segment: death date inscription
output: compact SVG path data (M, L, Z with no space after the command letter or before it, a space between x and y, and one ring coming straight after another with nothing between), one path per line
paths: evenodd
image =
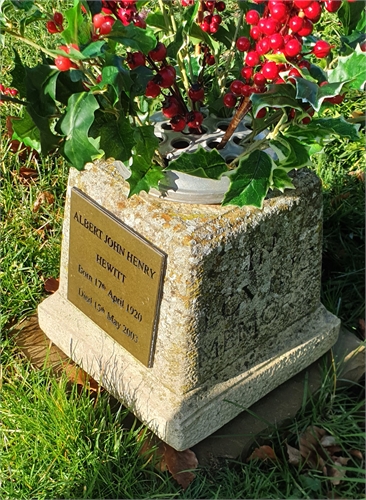
M69 261L68 284L68 299L90 319L146 366L152 366L166 262L166 254L145 239L77 188L73 188L71 194Z

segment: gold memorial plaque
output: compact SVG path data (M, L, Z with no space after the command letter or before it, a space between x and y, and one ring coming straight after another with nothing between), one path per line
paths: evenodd
M114 216L77 188L73 188L71 194L68 288L68 300L73 304L129 352L146 366L152 367L156 335L166 262L166 254L157 248Z

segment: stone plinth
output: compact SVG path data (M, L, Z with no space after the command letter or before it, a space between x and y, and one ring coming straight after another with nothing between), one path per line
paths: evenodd
M163 440L178 450L190 447L212 433L269 392L316 360L335 343L340 322L320 304L322 217L320 183L314 174L306 170L299 171L293 178L296 189L266 200L263 209L180 204L163 201L144 194L127 199L128 189L112 162L101 162L87 167L82 173L72 169L70 174L63 237L60 283L59 291L39 305L39 324L51 340L93 377L124 403ZM153 366L148 369L67 300L70 189L75 186L167 254L167 263Z

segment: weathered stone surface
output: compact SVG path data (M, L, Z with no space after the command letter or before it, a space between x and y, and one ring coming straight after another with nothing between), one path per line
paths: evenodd
M319 357L335 343L340 322L320 305L321 235L321 198L319 181L311 172L303 170L294 175L295 190L266 200L263 209L177 204L152 198L145 194L127 199L127 190L113 164L107 162L88 166L84 172L71 171L68 187L76 186L133 229L168 254L168 259L153 368L146 368L66 300L67 290L69 195L67 200L59 291L39 306L39 322L44 331L59 347L116 396L125 401L140 419L148 425L164 440L176 449L184 449L196 443L242 411L238 404L249 406Z
M317 391L322 384L325 366L335 367L337 386L343 385L346 380L348 384L358 382L365 372L365 343L360 341L355 335L343 327L341 327L338 339L331 351L302 371L275 389L250 407L250 412L244 411L220 429L193 447L201 466L214 465L222 459L236 459L240 456L245 457L258 435L263 434L272 427L282 425L294 418L302 406L305 392L311 394ZM334 356L335 365L331 362Z

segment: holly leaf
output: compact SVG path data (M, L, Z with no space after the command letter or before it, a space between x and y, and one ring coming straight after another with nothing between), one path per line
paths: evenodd
M107 158L112 157L123 162L127 161L131 158L132 150L135 144L134 135L134 131L131 126L127 117L121 115L116 119L111 117L110 116L100 128L100 146L103 150Z
M69 98L68 105L68 109L61 123L61 131L65 134L66 138L64 145L63 153L66 158L73 166L79 170L83 169L86 162L90 161L100 153L90 141L88 135L89 130L94 120L94 112L99 108L99 104L93 94L82 92L83 93L74 94Z
M201 145L194 153L182 153L176 160L169 162L169 170L175 170L199 177L204 178L219 179L223 173L228 171L226 163L220 154L214 149L210 151L205 150Z
M321 143L323 139L335 134L341 137L346 137L353 141L359 140L358 128L357 124L348 123L343 117L334 118L330 117L328 118L314 118L310 123L303 127L297 126L292 126L287 129L286 133L286 137L288 140L290 135L292 139L295 137L310 146L312 142Z
M252 105L254 116L263 108L270 107L282 108L287 107L302 110L301 106L296 99L295 90L292 85L286 84L279 84L277 85L271 85L269 89L266 93L260 94L252 94L251 97Z
M118 19L113 25L112 31L107 37L112 40L125 46L130 47L134 49L142 52L146 54L150 51L156 46L157 42L156 38L152 30L148 28L142 29L132 24L125 26Z
M290 178L285 170L281 168L275 168L272 173L272 185L273 187L278 189L279 190L283 193L285 189L295 189L295 187L292 182L291 178Z
M239 165L235 171L229 176L230 180L230 186L224 198L222 205L236 205L240 207L250 205L258 208L262 208L264 200L270 186L273 166L273 161L268 154L260 150L256 150L246 157L240 160Z
M347 82L347 87L358 90L362 90L366 80L365 66L366 64L366 54L362 52L359 46L357 46L356 50L350 55L338 58L338 64L336 68L328 73L328 81L334 85L334 82L340 82L342 81Z
M286 134L286 137L282 136L278 137L276 141L270 142L270 146L275 150L279 150L280 149L279 145L282 144L281 154L282 152L283 157L279 156L279 160L275 162L277 166L287 171L303 167L310 163L310 159L308 149L305 145L301 143L298 139L293 137L288 137ZM285 147L287 150L289 154L285 153Z
M315 83L303 78L295 78L296 82L296 98L301 99L308 102L315 109L313 110L319 111L322 105L325 98L333 97L340 94L343 86L346 83L338 81L335 83L330 83L324 86L320 87Z
M219 43L213 39L210 35L202 30L200 26L195 23L192 23L189 33L191 39L194 39L191 41L195 42L195 40L201 41L205 43L211 50L214 54L217 54L219 50Z
M148 81L152 79L153 75L153 71L145 66L140 66L130 72L130 76L133 82L130 89L131 97L132 98L136 96L144 95Z
M25 109L24 113L24 117L20 119L12 120L12 127L13 131L12 138L21 142L35 150L40 153L41 151L41 141L40 132L38 128L35 124L28 112Z
M105 41L101 40L90 43L81 52L83 58L93 58L98 57L104 53L104 48L105 50L106 45Z

